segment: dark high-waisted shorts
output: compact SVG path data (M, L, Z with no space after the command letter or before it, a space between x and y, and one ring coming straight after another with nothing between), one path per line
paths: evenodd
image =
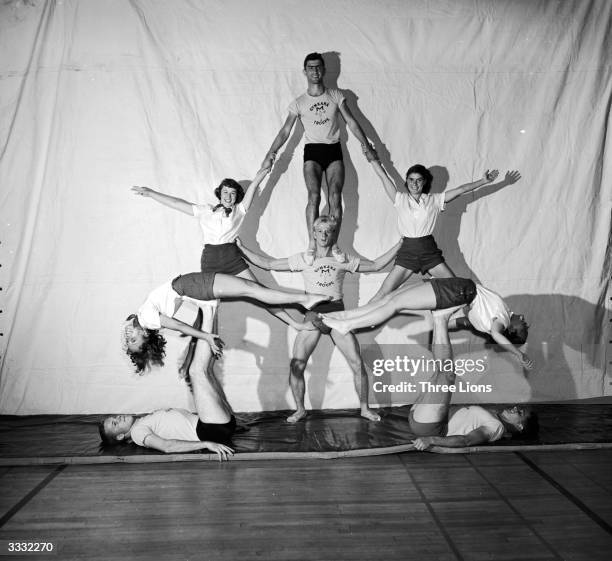
M452 277L454 278L435 278L429 279L425 282L430 282L436 297L436 309L443 309L461 305L466 305L472 302L476 296L476 284L470 279Z
M324 324L318 316L319 313L327 313L345 310L343 300L337 300L333 301L328 301L322 302L316 305L310 310L306 312L304 319L306 321L312 321L317 329L324 334L328 334L331 332L331 328Z
M445 436L448 429L448 417L440 421L431 423L425 423L419 422L414 419L413 410L411 409L409 416L409 426L414 435L418 437L433 436Z
M186 296L198 300L215 300L213 288L214 284L215 273L206 273L198 272L196 273L190 273L176 277L172 282L172 288L181 296Z
M202 252L201 259L201 268L202 272L213 273L223 273L232 275L236 275L245 270L248 269L248 265L242 255L235 243L226 243L224 244L206 244Z
M400 248L396 257L395 264L414 272L424 274L434 267L445 262L441 251L438 247L433 236L429 235L424 237L412 238L404 237Z
M304 145L304 162L311 161L317 161L324 171L333 161L342 161L343 159L341 144L339 142L334 144L314 143L309 143Z
M230 445L232 437L236 429L236 418L232 415L230 420L228 423L222 424L204 423L199 419L196 428L196 432L200 441L209 441L227 445Z

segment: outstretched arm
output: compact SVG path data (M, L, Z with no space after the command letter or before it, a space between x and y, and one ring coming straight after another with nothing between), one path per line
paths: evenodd
M251 182L248 187L243 200L242 203L246 211L248 211L252 203L255 194L258 190L258 188L261 183L266 176L271 171L271 167L267 168L261 168L257 173L255 177Z
M244 246L239 238L236 239L236 244L248 261L260 268L273 271L290 271L288 258L275 259L264 256L253 251Z
M504 326L498 319L494 319L492 323L490 334L496 343L515 356L521 365L528 370L533 369L534 365L533 360L528 357L525 353L523 353L517 348L503 335Z
M160 314L160 323L162 328L172 329L190 337L194 337L205 341L208 343L214 356L218 358L222 355L224 343L223 342L218 335L205 332L195 328L190 325L183 322L172 317Z
M271 169L276 158L277 153L287 140L288 139L294 124L297 119L297 114L292 113L290 112L280 130L275 138L262 163L262 168Z
M353 134L360 143L364 154L369 162L378 159L378 157L374 148L370 143L362 128L352 114L345 99L339 106L340 112L346 122L347 125Z
M454 448L473 446L489 442L489 434L484 427L480 427L465 435L441 436L420 437L413 441L414 446L417 450L424 451L432 446L436 446Z
M462 185L449 191L445 192L445 201L447 203L464 194L472 191L477 188L493 182L497 177L499 173L498 170L486 170L482 179L474 182Z
M130 189L137 195L151 198L157 202L178 211L191 215L193 216L192 203L180 198L171 196L160 192L158 192L145 186L134 186Z
M239 238L236 238L236 244L248 261L265 270L282 271L290 271L288 258L278 259L272 259L254 252L243 246ZM276 317L284 323L299 331L304 330L314 330L315 328L312 322L301 322L294 319L285 309L268 307L267 310L270 314Z
M166 439L161 437L154 433L150 433L144 439L143 443L145 447L152 448L165 453L179 453L188 452L206 449L216 453L219 457L219 461L228 460L234 453L233 449L225 445L210 441L190 441L174 439Z
M375 160L371 162L374 170L377 175L380 179L384 189L386 193L392 202L395 202L396 192L397 194L397 188L393 182L389 177L379 160Z
M379 271L385 267L396 255L398 251L402 244L401 238L398 242L385 253L380 256L373 261L365 260L361 260L358 269L359 272L372 272Z

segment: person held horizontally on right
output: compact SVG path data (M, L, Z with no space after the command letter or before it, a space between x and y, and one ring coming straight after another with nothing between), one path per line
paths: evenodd
M356 329L376 326L404 310L438 310L462 305L463 312L467 317L456 322L455 327L473 327L477 330L488 334L495 342L513 355L525 369L533 369L533 361L517 347L525 343L528 335L528 326L523 316L511 312L506 304L498 294L475 283L470 279L452 277L429 279L411 286L399 288L379 300L352 310L322 314L322 320L326 325L343 333Z

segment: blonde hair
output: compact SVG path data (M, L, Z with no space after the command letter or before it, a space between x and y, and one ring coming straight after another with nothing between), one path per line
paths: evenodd
M338 220L334 217L329 215L320 215L313 223L313 231L319 224L329 224L333 227L334 231L337 231L338 224Z

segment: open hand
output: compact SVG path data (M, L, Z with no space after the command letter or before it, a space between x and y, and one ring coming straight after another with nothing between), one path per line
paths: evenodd
M508 184L513 184L520 180L521 178L521 174L516 170L511 170L513 171L508 171L505 175L505 182Z

